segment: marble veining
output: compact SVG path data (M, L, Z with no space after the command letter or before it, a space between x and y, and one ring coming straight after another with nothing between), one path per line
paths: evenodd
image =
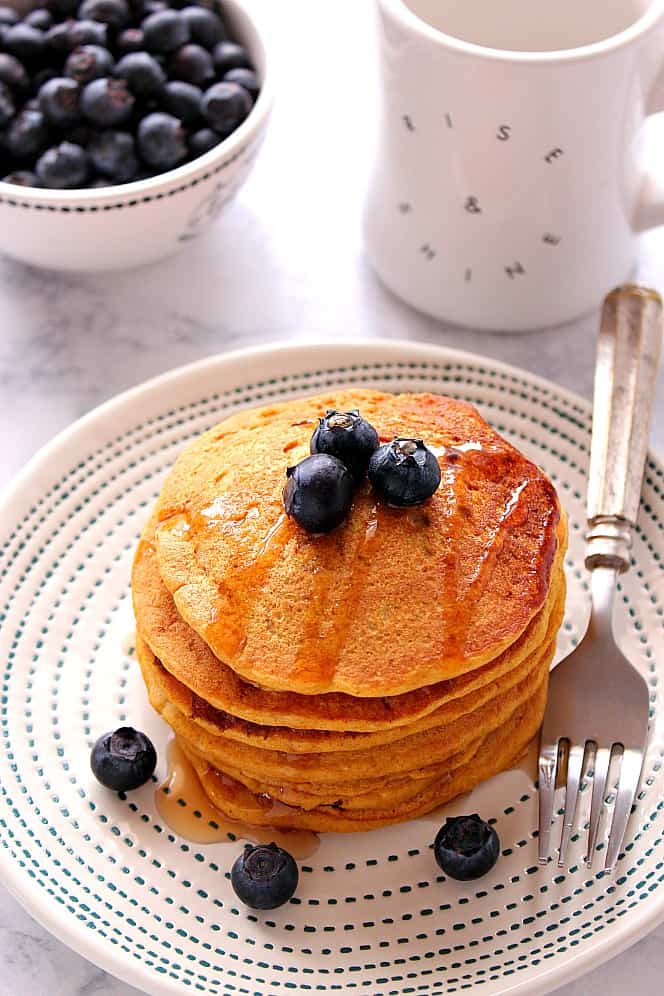
M597 314L568 326L531 335L494 336L444 326L408 309L383 289L370 270L361 250L360 218L371 158L375 111L371 5L344 0L324 7L301 0L286 0L275 17L267 10L274 46L280 57L279 94L272 127L252 178L221 219L179 257L137 271L93 276L65 275L31 269L6 259L0 260L0 397L5 415L0 421L0 485L6 484L40 445L95 405L150 376L214 353L259 342L327 337L343 341L363 337L403 338L451 345L517 364L590 397ZM0 996L129 996L137 991L111 978L49 936L0 886ZM657 996L664 973L664 926L629 951L560 992L561 996ZM660 229L644 237L637 278L664 288L664 232ZM654 446L664 451L664 373L660 373L653 437ZM661 141L655 133L650 143L655 151Z

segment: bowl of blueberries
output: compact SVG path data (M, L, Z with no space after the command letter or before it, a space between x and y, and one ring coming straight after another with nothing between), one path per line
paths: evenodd
M0 0L0 252L34 265L66 270L95 271L133 267L171 255L201 233L238 191L250 172L264 136L272 102L272 84L261 34L254 17L240 0L38 0L38 5L23 10L15 0Z

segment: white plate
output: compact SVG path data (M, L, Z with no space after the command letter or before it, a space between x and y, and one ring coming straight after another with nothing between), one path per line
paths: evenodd
M163 826L154 805L154 786L148 785L123 799L97 786L88 769L89 746L100 733L126 721L153 734L161 757L158 775L164 775L165 728L149 709L135 662L126 652L131 626L129 566L140 527L175 456L186 441L234 409L353 382L396 390L425 389L469 399L502 432L541 464L554 480L570 516L569 605L558 653L568 651L581 632L589 603L582 563L585 483L590 417L588 404L522 371L460 353L422 345L370 343L269 348L215 358L174 372L123 395L90 414L41 451L5 496L1 506L0 643L4 673L1 705L0 834L3 881L39 921L78 952L146 992L264 995L275 992L388 995L454 993L474 988L486 995L547 992L626 947L664 917L664 717L659 692L664 666L664 470L654 458L648 462L633 568L622 583L616 622L619 641L653 686L653 728L642 793L615 876L589 873L580 862L582 840L577 839L570 870L537 867L534 834L537 822L532 763L495 778L450 807L495 818L504 851L492 874L466 885L438 879L430 845L443 814L368 834L324 835L317 853L303 863L297 898L278 911L256 916L236 902L227 875L240 844L188 845Z

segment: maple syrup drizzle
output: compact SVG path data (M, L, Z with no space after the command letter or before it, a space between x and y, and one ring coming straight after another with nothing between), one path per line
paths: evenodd
M320 842L318 835L311 831L285 830L269 827L253 826L228 818L209 801L194 767L185 755L177 740L173 739L168 744L168 772L165 780L155 791L155 802L157 810L164 821L178 836L193 843L207 844L216 843L234 843L238 840L244 840L254 843L276 843L298 859L310 857L317 851ZM222 780L224 775L215 772Z

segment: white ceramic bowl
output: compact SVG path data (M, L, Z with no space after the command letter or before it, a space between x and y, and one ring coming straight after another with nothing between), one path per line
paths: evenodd
M264 137L272 101L272 77L263 41L254 19L239 0L223 0L224 15L232 36L248 48L261 80L261 92L248 117L234 133L209 152L187 164L151 179L106 188L68 191L25 188L0 182L0 252L33 265L63 270L93 271L130 268L173 254L197 236L217 216L243 184L250 171Z

